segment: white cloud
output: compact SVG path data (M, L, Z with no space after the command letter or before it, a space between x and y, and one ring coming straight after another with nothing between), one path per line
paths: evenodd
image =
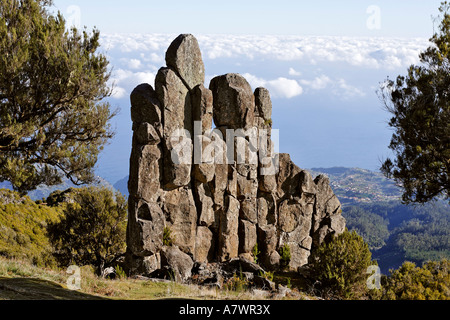
M119 69L114 71L109 82L110 82L110 88L112 84L114 89L112 94L112 98L120 99L127 95L129 95L134 88L138 85L142 83L150 83L153 87L156 73L148 71L142 72L135 72L128 70L123 69Z
M113 89L111 96L112 98L119 99L123 98L126 95L127 91L123 88L116 86Z
M333 90L334 94L339 96L344 99L350 99L356 97L361 97L365 96L365 93L361 90L353 86L348 84L344 79L338 79L335 89Z
M273 92L273 96L278 97L282 97L290 99L303 93L303 89L296 80L289 79L281 77L274 80L268 81L267 85L267 89L272 92Z
M128 61L128 65L130 69L138 69L142 66L142 62L138 59L132 59Z
M311 80L305 80L303 79L298 81L281 77L273 80L267 80L249 73L246 73L242 75L249 83L252 87L254 89L258 87L264 87L268 89L273 97L278 98L284 98L289 99L303 94L305 91L302 85L308 89L318 91L330 88L329 92L333 95L345 100L365 96L365 92L359 88L348 84L346 80L342 78L332 79L325 75L321 75Z
M379 80L370 80L370 70L387 70L403 70L410 65L419 63L418 53L430 45L428 39L402 39L380 38L285 36L266 35L196 35L208 71L211 65L217 69L211 72L223 72L216 66L233 66L222 71L233 72L234 67L243 72L247 72L246 67L248 60L253 60L248 66L262 68L258 75L248 73L244 74L254 88L261 86L268 88L273 97L289 99L304 94L322 91L326 94L346 99L361 97ZM112 77L116 87L113 98L123 98L137 85L144 82L153 84L158 68L165 65L165 51L177 34L105 34L101 39L103 47L114 68ZM367 81L363 84L358 82L353 76L359 72L367 72ZM291 61L295 67L289 67L286 77L276 68L277 64L285 68ZM352 73L340 74L344 68L352 68ZM206 86L211 78L207 76ZM377 78L379 73L374 74Z
M243 76L249 82L253 89L260 87L264 87L268 89L273 97L281 98L285 98L289 99L300 95L303 93L303 89L296 80L280 77L276 79L270 80L266 80L253 75L248 73L243 74Z
M219 37L209 36L203 36L198 40L206 57L210 59L229 58L242 58L253 59L257 58L284 61L301 61L311 64L319 64L323 62L344 63L355 66L378 69L382 68L391 69L399 67L406 67L411 64L419 62L418 53L430 45L428 39L408 39L374 38L329 37L287 36L248 36L224 35ZM291 68L289 75L294 76L296 71Z
M242 75L249 83L253 89L255 89L259 87L265 87L268 81L262 78L260 78L251 74L247 73L242 74Z
M328 76L322 75L318 77L317 77L312 80L300 80L300 83L311 88L312 89L316 90L320 90L325 89L328 85L332 83L332 81Z
M347 100L352 98L361 97L365 96L365 92L359 88L348 84L346 80L342 78L333 79L325 75L321 75L311 80L307 80L303 79L299 82L308 89L315 90L315 91L322 90L329 88L328 92L342 99Z
M430 45L429 40L424 38L411 39L407 38L370 38L326 36L287 36L265 35L197 35L204 58L212 60L226 58L267 59L279 61L301 61L308 64L333 63L346 63L353 66L377 69L381 68L390 69L407 66L419 62L418 54ZM116 50L125 53L145 53L145 57L150 59L154 62L162 62L165 50L177 35L171 34L107 34L102 36L102 46L109 52ZM289 76L297 76L296 71L291 68Z
M289 67L289 72L288 72L290 76L300 76L302 75L301 72L297 71L291 67L290 69Z

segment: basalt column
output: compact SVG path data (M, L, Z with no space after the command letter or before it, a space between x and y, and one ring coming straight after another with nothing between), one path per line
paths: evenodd
M127 266L131 274L153 275L169 270L181 281L188 279L194 262L205 263L229 261L238 257L258 262L267 269L277 269L280 265L280 248L287 245L292 253L289 266L293 271L307 263L311 250L334 234L342 233L346 229L339 201L332 191L327 178L322 175L314 179L309 173L295 165L288 154L277 154L272 127L272 103L269 91L264 88L253 89L243 76L231 73L215 77L205 86L205 69L198 42L192 35L182 34L173 41L166 52L166 66L160 69L153 84L141 84L131 93L131 116L133 123L133 137L130 161L128 230L127 235Z

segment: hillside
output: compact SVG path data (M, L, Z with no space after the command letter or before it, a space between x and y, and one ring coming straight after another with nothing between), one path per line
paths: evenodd
M26 260L37 265L56 265L52 255L52 248L48 239L46 228L49 222L53 222L58 220L61 214L61 208L48 206L36 203L27 196L21 197L15 192L4 189L0 189L0 256L17 259Z
M314 177L320 174L326 174L330 179L332 187L334 191L344 206L347 204L362 203L384 202L391 201L398 201L401 196L401 191L392 181L385 178L382 173L359 168L353 168L336 167L332 168L313 168L309 170Z
M442 201L438 201L422 205L405 205L400 202L401 190L392 182L379 173L357 168L337 168L316 168L309 170L313 175L326 174L330 179L333 190L340 200L343 206L343 215L347 221L347 229L356 230L368 243L374 258L378 261L383 273L387 274L389 270L398 268L405 260L412 261L420 265L428 260L437 260L450 257L450 205Z

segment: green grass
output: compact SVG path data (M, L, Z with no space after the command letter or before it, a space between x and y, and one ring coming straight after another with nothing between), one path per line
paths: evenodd
M220 300L255 300L278 299L261 291L225 289L220 289L169 282L156 282L149 280L141 280L128 278L115 280L104 279L96 276L90 267L81 267L81 289L77 291L68 290L67 281L70 275L63 270L38 267L25 261L0 257L0 300L28 300L32 299L47 300L59 299L74 300L87 300L106 299L129 300L185 299ZM307 299L312 298L302 293L301 298Z

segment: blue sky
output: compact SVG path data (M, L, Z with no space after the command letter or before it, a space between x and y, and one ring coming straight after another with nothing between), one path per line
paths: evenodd
M419 63L418 54L428 47L433 31L432 15L437 16L440 0L355 1L240 1L230 0L226 2L200 1L77 1L55 0L54 4L70 23L86 26L91 30L95 25L102 33L102 50L108 57L112 70L112 81L115 86L114 94L109 100L112 106L120 108L120 113L112 122L117 132L116 136L100 155L97 173L113 183L127 175L131 148L131 127L129 95L134 87L144 82L153 84L158 69L165 65L164 54L173 39L180 33L193 33L198 39L206 69L205 87L214 76L232 72L243 74L253 88L263 86L269 89L273 103L273 127L280 130L280 152L289 153L296 164L302 168L344 166L377 170L384 158L391 155L388 146L392 132L387 125L390 115L384 110L376 92L382 82L388 77L393 78L406 72L409 65Z
M98 1L86 0L77 1L70 0L55 0L54 4L63 14L68 15L67 9L71 6L79 6L81 15L81 24L90 27L97 26L102 32L176 33L263 34L282 34L360 36L377 36L428 37L432 30L431 15L437 15L440 0L398 0L392 1L368 0L345 0L341 1L323 0L314 1L262 0L230 0L226 1L196 0L189 1L179 0L154 1L134 0L125 1L121 0ZM378 7L381 21L380 28L367 29L367 20L373 11L366 12L372 6Z

